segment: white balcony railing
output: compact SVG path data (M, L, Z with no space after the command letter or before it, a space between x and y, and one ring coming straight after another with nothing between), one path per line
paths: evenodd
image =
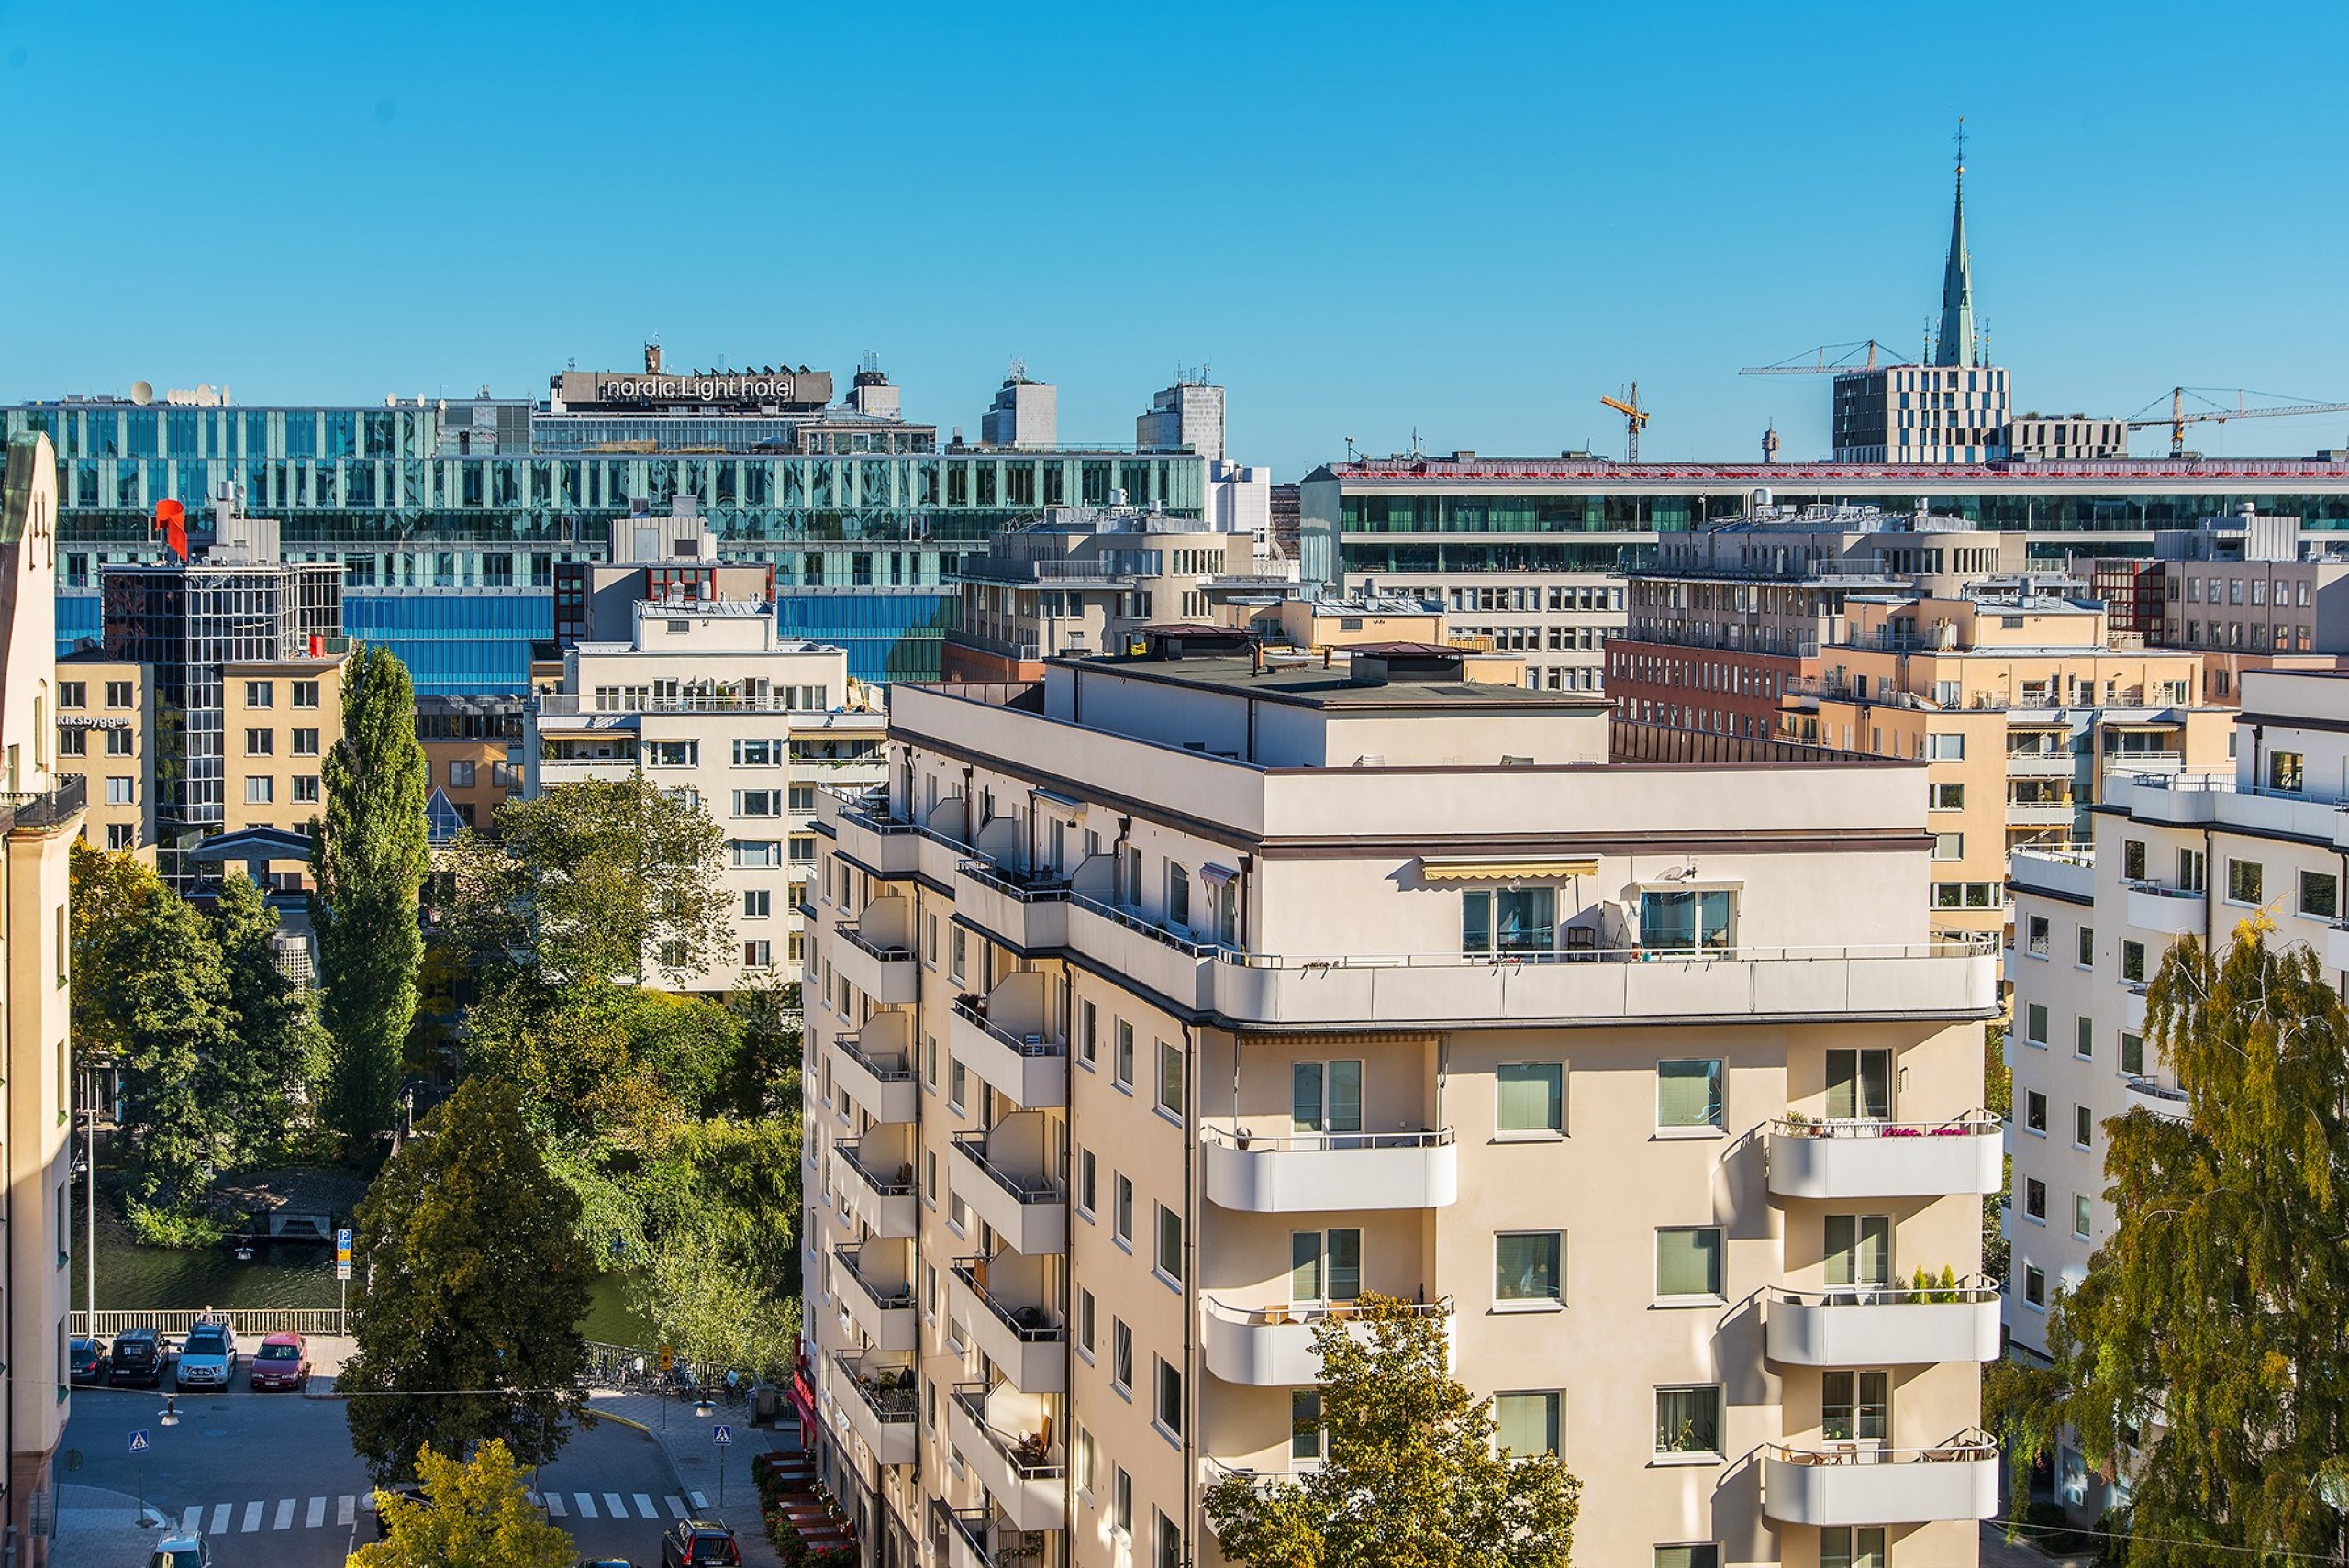
M1872 1118L1819 1120L1790 1118L1773 1123L1769 1142L1768 1190L1780 1198L1814 1199L1920 1197L1996 1194L2003 1184L2003 1125L1984 1111L1940 1124L1907 1124Z
M1205 1190L1210 1202L1239 1212L1273 1213L1433 1208L1453 1204L1458 1193L1458 1148L1451 1129L1270 1135L1203 1128Z
M2128 1109L2143 1108L2164 1119L2184 1122L2190 1119L2190 1102L2186 1092L2180 1088L2165 1085L2152 1078L2138 1076L2125 1079L2123 1088Z
M1852 1286L1820 1292L1778 1289L1766 1294L1765 1351L1771 1359L1788 1365L1835 1367L1988 1362L1999 1355L2002 1296L1996 1286L1984 1280L1948 1287L1896 1285Z
M2124 880L2125 920L2132 928L2168 936L2203 933L2209 906L2206 892L2165 887L2145 880Z
M917 1375L910 1363L869 1356L855 1358L836 1353L829 1385L847 1425L884 1466L913 1463L918 1452L919 1404Z
M1349 1303L1312 1303L1254 1308L1235 1307L1208 1296L1203 1352L1209 1372L1225 1382L1253 1386L1293 1386L1315 1384L1320 1373L1320 1359L1313 1345L1315 1331L1324 1324L1341 1321L1357 1339L1367 1335L1357 1314ZM1417 1315L1442 1317L1448 1337L1457 1332L1453 1303L1448 1298L1412 1306Z
M947 1409L948 1433L954 1446L985 1485L988 1496L1010 1525L1023 1530L1057 1530L1066 1526L1066 1451L1041 1430L1014 1434L1000 1431L988 1420L988 1391L985 1385L964 1384L953 1386Z
M1809 1446L1773 1445L1765 1451L1764 1512L1782 1523L1825 1528L1889 1526L1989 1518L1998 1502L1998 1453L1996 1441L1974 1432L1931 1449L1892 1449L1854 1443Z

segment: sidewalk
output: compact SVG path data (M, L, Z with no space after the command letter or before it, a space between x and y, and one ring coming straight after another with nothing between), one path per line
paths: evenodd
M651 1393L596 1391L591 1396L591 1409L599 1415L618 1417L643 1426L664 1449L683 1493L702 1493L708 1504L700 1517L727 1524L735 1531L746 1568L781 1568L780 1555L767 1537L751 1473L756 1457L770 1451L796 1452L801 1448L797 1426L787 1409L775 1429L751 1427L747 1402L718 1405L715 1417L696 1418L691 1400L664 1399ZM727 1426L733 1443L721 1449L711 1440L714 1428Z
M57 1487L57 1532L49 1555L50 1568L122 1568L123 1564L143 1562L161 1536L161 1516L150 1513L151 1522L142 1526L136 1497L127 1494L66 1483Z

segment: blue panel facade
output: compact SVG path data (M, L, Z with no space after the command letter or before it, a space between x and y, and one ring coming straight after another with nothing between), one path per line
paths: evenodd
M526 694L532 643L551 641L553 636L553 598L551 593L411 590L398 593L345 590L343 611L345 629L352 639L387 647L406 663L419 695Z
M103 639L102 598L95 591L61 590L56 597L56 650L61 657L74 651L85 643L95 644Z
M935 682L941 679L941 651L943 635L955 625L959 608L955 591L858 592L851 588L779 593L777 603L778 627L784 637L821 641L845 649L851 675L865 682Z

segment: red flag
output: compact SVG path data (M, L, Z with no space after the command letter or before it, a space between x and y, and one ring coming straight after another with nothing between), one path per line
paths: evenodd
M166 498L157 501L155 508L155 523L161 528L166 546L185 564L190 559L184 524L184 508L180 501Z

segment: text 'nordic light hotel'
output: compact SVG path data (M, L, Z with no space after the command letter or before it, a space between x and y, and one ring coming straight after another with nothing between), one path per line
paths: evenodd
M1913 762L1849 759L1793 767L1609 765L1606 713L1594 697L1470 682L1455 650L1403 644L1270 663L1234 634L1194 627L1145 633L1145 654L1047 664L1041 683L895 689L885 793L819 797L820 862L807 916L807 1362L795 1392L874 1563L1219 1563L1200 1493L1233 1470L1278 1480L1321 1460L1311 1332L1366 1291L1403 1297L1446 1323L1461 1378L1497 1399L1503 1444L1556 1450L1586 1483L1575 1560L1636 1565L1970 1563L1996 1487L1996 1454L1978 1429L1979 1364L1998 1352L1998 1297L1977 1279L1982 1195L1998 1189L2000 1139L1981 1106L1981 1021L1997 1010L1995 960L1979 940L1928 935L1924 802ZM1949 1269L1947 1291L1898 1288Z

